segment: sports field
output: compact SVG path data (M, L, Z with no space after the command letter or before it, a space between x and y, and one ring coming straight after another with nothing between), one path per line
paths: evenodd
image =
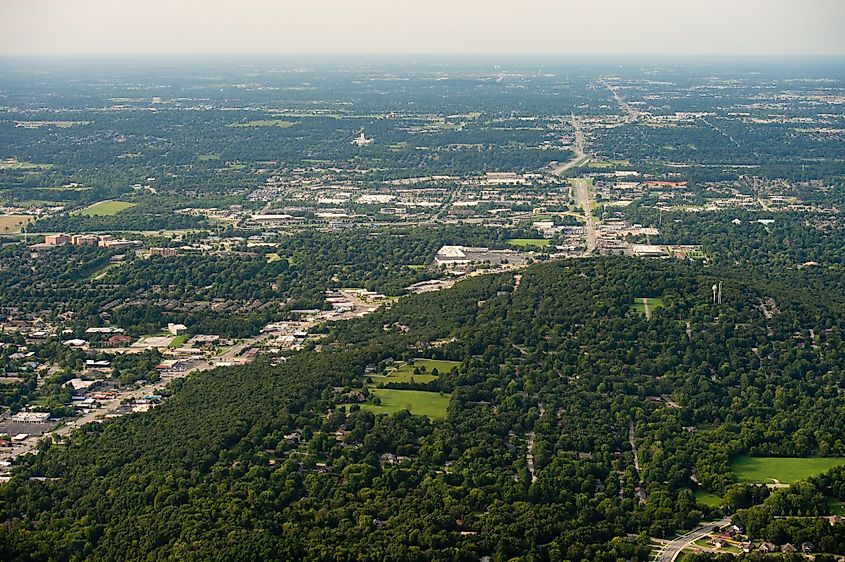
M381 404L377 405L369 403L361 404L361 409L381 414L391 414L405 409L416 415L423 415L435 420L443 420L446 416L446 410L450 399L450 395L434 392L375 388L370 391L380 399Z
M550 241L546 239L532 239L522 238L520 239L510 239L507 241L509 245L517 247L549 247Z
M122 201L110 200L105 200L93 204L79 212L79 214L87 216L110 216L115 215L122 211L132 207L137 204Z
M836 466L845 465L845 457L819 457L797 458L763 457L753 457L745 455L738 457L731 462L731 469L737 476L740 482L775 484L790 484L822 473Z

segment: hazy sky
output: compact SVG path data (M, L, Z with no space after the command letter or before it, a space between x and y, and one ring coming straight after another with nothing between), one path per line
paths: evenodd
M0 53L251 53L509 53L828 54L845 54L845 0L213 0L0 0Z

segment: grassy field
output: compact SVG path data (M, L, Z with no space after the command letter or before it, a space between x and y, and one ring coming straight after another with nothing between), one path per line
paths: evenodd
M433 392L409 390L397 390L376 388L371 390L381 401L380 405L366 403L361 405L361 409L381 414L391 414L406 409L416 415L423 415L435 420L443 420L446 416L446 410L450 399L449 395Z
M411 379L418 383L427 383L436 379L438 375L433 375L432 372L436 367L438 374L442 374L450 372L452 368L458 366L460 363L456 361L436 360L428 359L414 359L412 364L406 362L397 368L389 370L383 375L375 375L369 377L370 382L378 386L393 382L400 383L406 383L411 381ZM418 374L414 374L414 369L423 369L424 367L425 371Z
M68 128L79 125L86 125L92 123L91 121L17 121L16 126L24 128L31 128L29 129L47 127Z
M114 200L105 200L93 204L78 213L87 216L110 216L115 215L123 211L136 205L136 203L132 203Z
M435 420L441 420L445 418L450 395L435 392L411 390L387 389L382 386L388 383L407 383L413 381L419 383L427 383L435 380L441 374L447 373L460 364L456 361L425 359L417 358L390 369L383 375L369 375L367 385L373 394L380 398L381 404L377 405L369 403L361 404L361 408L375 413L389 414L406 409L415 415L423 415ZM415 369L426 370L418 374L414 374ZM435 369L439 371L437 375L431 373Z
M0 215L0 234L16 233L20 231L23 225L33 218L29 215Z
M614 167L629 166L630 162L626 160L610 160L606 161L598 160L592 160L588 165L590 168L605 169Z
M711 507L719 507L721 504L722 498L714 494L702 489L699 489L694 492L694 496L698 503Z
M235 124L234 127L276 127L287 128L292 126L296 124L295 122L277 119L267 119L263 120L257 120L251 121L241 124Z
M509 245L517 247L541 247L539 248L549 247L550 241L546 239L531 239L521 238L519 239L510 239L507 241Z
M220 155L218 154L201 154L197 156L197 160L200 161L213 161L220 160Z
M682 254L688 258L693 259L706 259L706 255L703 251L697 250L699 251L676 247L668 246L670 253L675 253Z
M115 268L125 264L127 262L119 262L115 263L109 263L92 273L88 278L94 280L99 280L104 278L108 275L109 271Z
M460 365L460 361L440 360L420 358L415 358L409 364L405 364L402 368L408 368L412 373L414 368L418 368L422 369L424 367L429 372L436 368L441 374L450 372L452 368Z
M662 298L636 297L630 306L632 310L645 315L645 305L643 301L647 301L652 315L656 309L664 307L664 303Z
M790 484L824 472L836 466L845 465L845 457L819 457L797 458L762 457L741 456L731 461L731 468L741 482Z
M185 343L191 336L188 334L182 334L173 338L173 339L168 345L169 348L177 348L182 347Z
M53 164L40 164L24 161L19 161L14 158L0 160L0 169L21 170L47 169L52 168Z

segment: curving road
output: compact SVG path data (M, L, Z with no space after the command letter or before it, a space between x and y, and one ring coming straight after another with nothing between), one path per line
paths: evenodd
M574 157L567 163L559 165L553 170L553 174L560 176L571 169L585 164L590 158L585 149L585 137L578 120L572 112L571 117L571 122L575 132L575 141L572 149L574 153Z
M715 530L730 523L731 519L730 516L720 520L702 525L690 532L669 542L656 551L654 558L655 562L674 562L682 551L692 545L695 541L699 540Z

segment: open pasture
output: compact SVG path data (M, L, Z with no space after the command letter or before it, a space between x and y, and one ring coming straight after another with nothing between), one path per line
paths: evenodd
M93 204L80 211L79 214L86 216L110 216L115 215L123 211L136 205L135 203L113 200L105 200Z
M0 215L0 234L18 233L23 226L33 218L31 215Z
M362 409L380 414L391 414L403 410L407 410L413 414L426 416L433 420L443 420L446 416L446 410L450 399L449 395L436 392L409 390L399 390L376 388L371 391L378 397L381 403L378 405L370 403L361 404Z
M818 457L796 458L768 457L755 457L744 455L734 459L731 463L731 468L741 482L772 484L790 484L822 473L837 466L845 465L845 458L839 457Z

